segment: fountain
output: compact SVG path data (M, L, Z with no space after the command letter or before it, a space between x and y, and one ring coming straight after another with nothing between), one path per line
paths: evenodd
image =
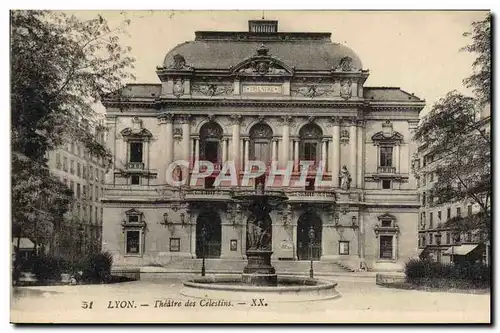
M183 289L181 293L186 296L194 297L240 301L253 301L257 293L261 295L265 294L267 300L286 302L328 299L336 298L341 295L335 290L336 283L306 277L290 276L277 276L275 268L271 265L272 245L271 221L268 214L289 199L283 191L264 192L263 184L259 184L255 191L241 191L234 194L233 199L247 207L250 213L247 231L247 263L240 277L217 275L198 278L193 278L183 282Z

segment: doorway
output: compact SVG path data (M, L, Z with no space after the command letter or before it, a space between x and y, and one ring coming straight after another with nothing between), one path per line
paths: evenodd
M322 223L321 219L317 214L312 211L305 211L300 217L298 221L297 228L297 252L298 260L311 260L311 256L313 260L319 260L321 256L322 232ZM314 236L312 240L310 238L309 232L312 226L314 230Z
M220 258L221 252L221 221L219 213L212 211L201 212L197 219L196 228L196 257L199 258L205 257L206 258ZM205 237L203 240L203 229L205 227Z

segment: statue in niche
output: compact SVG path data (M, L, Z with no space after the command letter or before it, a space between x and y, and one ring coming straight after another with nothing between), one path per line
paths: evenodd
M172 179L174 182L178 182L182 181L182 170L180 166L178 165L173 169L172 174Z
M343 165L342 169L341 170L341 188L344 190L349 190L352 179L348 170L347 169L346 165Z
M179 79L175 81L173 88L173 94L177 97L179 97L183 95L184 93L184 88L183 81L180 79Z

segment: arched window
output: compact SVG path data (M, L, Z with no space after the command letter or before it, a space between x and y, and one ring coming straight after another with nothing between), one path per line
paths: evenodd
M299 132L300 144L299 156L301 161L311 161L315 164L319 163L321 145L321 141L323 136L323 133L321 129L318 125L310 123L302 127Z
M215 164L219 164L221 161L221 142L223 135L223 131L221 127L215 122L208 122L201 127L200 132L200 159L209 161Z
M253 126L250 130L249 137L250 135L250 159L262 161L266 166L270 164L271 160L271 141L273 136L273 132L269 125L262 123L260 123Z

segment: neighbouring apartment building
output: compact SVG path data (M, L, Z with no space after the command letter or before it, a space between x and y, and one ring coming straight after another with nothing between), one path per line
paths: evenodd
M52 172L56 176L73 191L75 200L69 211L66 215L63 224L57 233L69 233L65 236L72 241L72 249L62 248L65 244L54 244L55 248L62 252L75 251L76 255L100 250L102 229L103 211L101 200L104 191L105 171L103 159L92 154L79 142L71 142L61 147L48 153L48 165ZM95 137L102 145L104 142L104 133L96 133ZM55 242L62 238L56 235Z
M106 142L114 157L113 165L106 177L106 188L103 200L103 249L112 252L116 266L141 266L166 263L181 258L199 258L206 249L205 257L243 259L246 255L247 223L251 217L232 196L237 192L254 191L258 183L266 184L266 191L283 190L288 198L287 202L270 213L267 219L272 226L272 247L274 260L307 260L338 261L355 269L389 270L400 269L409 258L417 256L417 243L419 203L416 180L411 172L411 157L418 151L412 136L425 101L397 87L365 87L369 73L353 50L332 41L330 33L306 32L278 32L278 21L249 21L249 31L196 31L194 40L182 43L166 54L164 62L155 69L160 81L156 84L132 84L104 98L108 130ZM227 161L234 161L238 170L244 170L255 160L263 161L267 168L264 174L245 185L238 171L236 185L217 183L216 178ZM206 160L214 164L215 172L193 184L174 186L166 181L176 160L189 161L188 169L177 171L178 180L190 179L195 161ZM280 182L267 186L273 162L279 170L286 169L288 160L292 162L290 183L285 186ZM306 185L295 185L304 170L307 180ZM302 161L310 162L309 169L303 169ZM331 186L321 186L321 181L331 181Z
M453 218L472 216L480 211L479 205L471 200L467 200L435 206L429 201L434 199L429 194L433 183L439 181L435 171L440 162L439 156L429 149L427 143L419 145L417 161L419 176L417 180L421 202L418 240L420 257L426 257L446 263L462 260L474 261L479 260L489 263L491 248L489 241L485 241L473 230L466 232L456 232L445 223ZM490 133L490 106L488 105L478 113L478 126Z

